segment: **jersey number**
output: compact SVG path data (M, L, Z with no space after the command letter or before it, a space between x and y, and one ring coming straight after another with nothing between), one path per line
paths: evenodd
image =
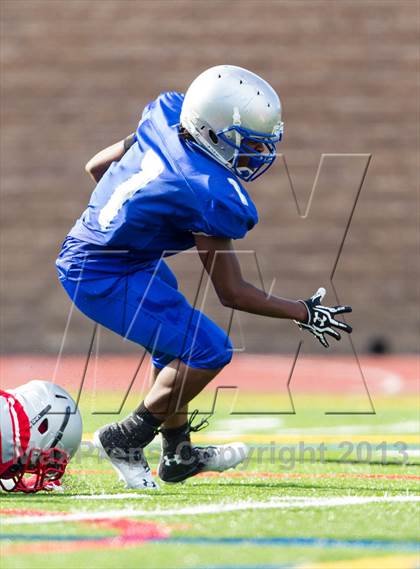
M237 181L231 178L227 178L228 182L233 186L239 197L242 204L248 206L249 204L247 199L245 195L242 191L240 186Z
M161 174L164 168L163 162L155 152L149 149L145 154L141 163L141 168L139 172L135 174L115 188L113 193L106 204L99 213L98 220L102 230L106 230L110 225L112 221L118 214L125 202L131 198L136 192L142 189Z

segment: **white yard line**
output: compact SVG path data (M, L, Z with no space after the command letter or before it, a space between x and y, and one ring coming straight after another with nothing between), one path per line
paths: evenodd
M337 434L344 434L348 435L355 434L380 434L419 433L420 422L413 420L393 423L374 425L370 424L352 425L330 425L315 427L284 428L284 434L287 435L311 434L320 435L332 433ZM265 425L264 420L260 422L259 418L252 419L244 418L233 419L216 421L214 426L215 431L210 432L212 436L230 438L235 435L259 433L272 428L282 427L283 421L278 419L274 419L273 424L269 427ZM277 427L274 426L274 421L278 422Z
M0 521L3 526L14 525L24 525L43 524L61 522L74 522L86 520L131 517L167 517L187 515L216 514L247 510L256 510L297 508L340 507L371 504L371 503L420 502L420 496L412 495L398 495L396 496L366 496L362 497L354 496L311 498L285 497L268 501L242 501L234 503L206 504L176 509L137 510L133 508L116 510L72 513L64 514L52 514L9 517ZM74 495L73 500L78 498Z
M85 495L63 495L62 498L70 500L107 500L131 499L133 500L144 499L148 499L152 498L154 494L152 491L148 493L125 493L107 494Z
M405 452L406 455L410 457L420 457L420 449L407 449ZM388 456L392 457L393 456L401 457L401 453L399 451L395 451L391 450L388 452Z

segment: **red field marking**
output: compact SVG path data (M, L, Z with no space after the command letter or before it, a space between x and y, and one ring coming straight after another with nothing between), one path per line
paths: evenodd
M111 536L104 538L96 538L92 535L92 539L76 540L67 542L59 541L44 541L37 543L14 544L4 547L1 551L2 555L27 554L73 553L83 550L94 550L99 549L103 550L127 548L128 547L136 547L151 540L155 540L164 539L170 536L172 526L164 524L147 521L139 521L122 518L118 519L95 519L93 516L91 520L80 522L79 523L100 528L117 530L119 534L115 536ZM22 541L24 541L24 535L22 535Z
M258 472L236 471L219 473L215 472L207 472L196 475L201 478L240 478L244 477L285 479L290 478L336 478L371 479L420 480L420 475L381 474L358 473L315 473L311 474L305 473L276 473ZM71 469L66 472L73 475L80 475L115 474L112 469L101 470L87 469L81 469L75 470ZM51 513L43 511L39 512L32 510L10 510L0 509L0 514L8 513L13 514L30 515L35 513L46 514ZM152 475L157 476L157 471L152 468Z
M373 474L363 473L359 474L353 473L316 473L312 474L302 473L277 473L238 471L220 473L216 472L207 472L196 475L201 478L216 478L220 477L225 478L255 477L266 478L316 478L367 478L390 479L413 480L420 480L420 476L414 475L403 475ZM113 475L114 471L110 469L105 470L82 469L78 470L69 470L68 474L79 474L84 475L108 473ZM152 469L152 475L157 476L157 471Z
M145 541L155 539L162 539L170 536L170 530L169 526L162 524L158 524L154 522L148 522L126 519L125 518L108 520L100 519L93 519L88 522L90 523L94 523L95 527L102 527L106 529L117 529L120 533L117 539L123 542L123 544L133 541L137 543L140 541Z
M1 556L24 554L42 554L65 553L71 553L86 550L91 550L105 548L103 539L93 540L89 541L55 542L29 543L8 545L1 548ZM112 545L109 543L106 549L113 549ZM22 541L24 541L24 537L22 537Z
M0 508L0 515L19 515L24 516L41 515L39 516L46 515L51 515L52 512L43 510L26 509L6 508ZM56 514L64 514L67 512L53 512Z
M77 475L93 475L110 474L114 473L115 474L114 470L110 468L106 469L77 469L67 468L66 470L66 474Z
M292 391L303 393L348 393L365 395L365 391L356 360L353 356L302 356L297 360L291 384ZM241 391L268 393L287 393L287 383L293 360L292 356L236 354L230 365L226 367L210 385L208 390L223 386L237 387ZM416 356L408 355L400 356L360 356L360 362L367 384L372 395L414 394L419 392L420 362ZM88 367L84 387L88 391L125 391L134 374L140 359L130 355L101 355L97 361L92 361ZM16 355L0 357L0 369L1 387L6 388L14 387L31 379L53 379L56 366L56 358L51 356ZM57 368L56 382L73 392L79 388L85 363L85 356L67 356L62 358ZM145 362L136 379L133 389L137 393L147 390L149 362Z

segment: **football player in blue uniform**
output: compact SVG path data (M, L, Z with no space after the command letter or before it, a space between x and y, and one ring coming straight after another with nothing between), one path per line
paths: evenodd
M100 152L87 163L86 169L97 183L87 208L67 236L56 263L61 283L77 307L91 319L146 348L152 356L154 384L139 407L125 420L106 426L95 433L95 444L111 462L129 488L157 488L143 452L159 431L162 436L162 453L158 471L161 480L176 483L205 470L219 471L235 466L246 457L246 447L242 444L202 448L191 445L187 405L232 359L232 346L226 334L205 315L190 305L178 289L176 277L164 262L164 257L195 247L222 304L235 309L276 318L291 319L314 334L324 346L329 347L325 334L340 340L338 329L351 332L350 326L336 319L335 314L350 312L350 307L342 306L331 308L320 304L326 290L321 289L306 301L290 300L268 295L243 279L232 241L243 237L259 222L256 208L241 182L251 182L267 170L276 158L276 145L282 138L281 102L274 89L258 75L239 67L224 65L208 69L196 78L185 94L165 92L145 108L135 133Z

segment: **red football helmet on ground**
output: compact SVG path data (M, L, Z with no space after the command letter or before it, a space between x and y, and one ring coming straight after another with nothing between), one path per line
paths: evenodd
M12 390L0 391L0 487L7 491L32 493L41 490L52 489L58 486L53 483L61 478L69 461L80 445L82 433L82 420L76 404L69 394L59 386L45 381L35 380Z

